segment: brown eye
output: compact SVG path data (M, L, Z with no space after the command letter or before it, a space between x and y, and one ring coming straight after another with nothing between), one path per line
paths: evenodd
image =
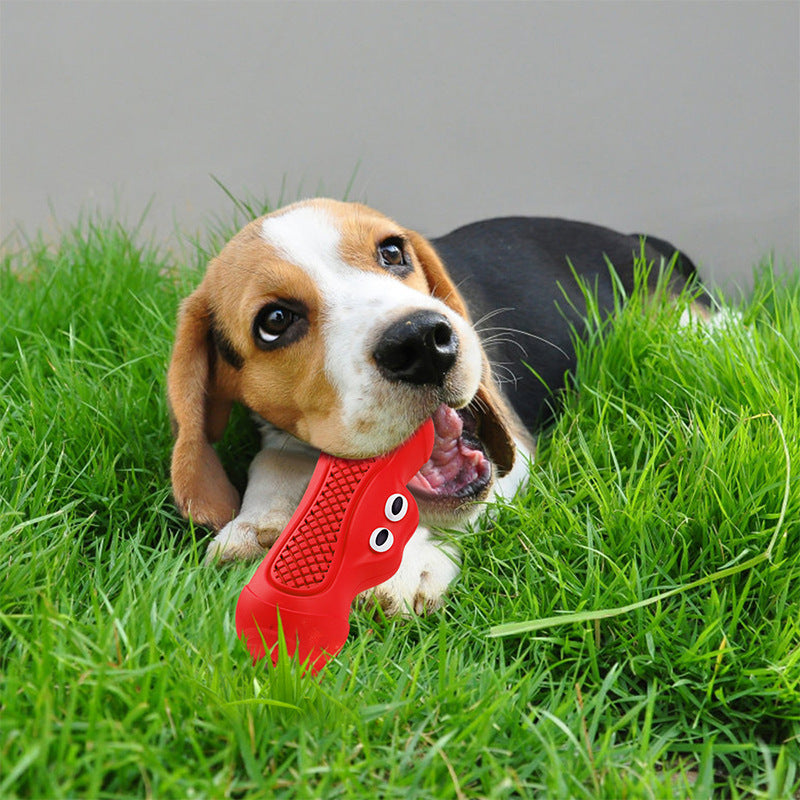
M404 248L405 243L401 237L389 237L378 245L378 258L381 266L390 272L403 278L411 272L411 265Z
M287 301L283 303L271 303L260 309L253 322L253 334L256 344L262 349L270 349L290 343L300 338L308 330L308 323L303 309Z
M264 342L269 343L274 341L285 332L294 320L294 314L287 309L277 306L264 308L257 320L257 333L259 338Z

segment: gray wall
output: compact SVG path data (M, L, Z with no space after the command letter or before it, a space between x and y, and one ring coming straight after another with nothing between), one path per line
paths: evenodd
M235 193L278 198L285 180L285 199L322 192L341 197L358 165L350 197L367 201L407 225L433 235L482 216L522 213L585 218L628 231L656 232L683 246L717 284L748 284L752 265L771 250L791 265L800 258L800 3L758 2L502 3L2 2L0 213L3 238L15 228L53 230L52 209L62 224L72 223L81 209L99 206L134 221L152 199L147 223L162 238L199 229L215 215L229 216L230 203L209 175L216 176Z

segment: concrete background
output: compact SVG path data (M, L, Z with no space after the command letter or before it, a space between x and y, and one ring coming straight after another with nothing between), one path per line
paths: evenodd
M55 223L71 224L82 209L103 208L132 224L152 200L145 226L163 240L202 229L216 215L229 218L232 205L210 176L214 175L235 194L282 199L321 193L342 197L355 172L351 194L431 236L480 217L519 213L568 216L671 238L700 263L707 279L729 288L748 285L754 263L772 251L794 269L800 255L800 2L486 2L482 3L42 2L3 0L0 10L0 236L14 247L13 230L53 232Z

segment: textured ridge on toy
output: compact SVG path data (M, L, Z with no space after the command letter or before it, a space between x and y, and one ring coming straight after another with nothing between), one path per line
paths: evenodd
M310 508L297 530L276 556L271 573L276 582L290 588L297 589L312 587L324 580L334 556L341 525L351 496L375 459L355 460L333 459L326 480L316 496L315 502Z

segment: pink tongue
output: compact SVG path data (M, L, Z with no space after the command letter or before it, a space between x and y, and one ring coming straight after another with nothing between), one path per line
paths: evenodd
M470 448L461 438L463 430L463 422L457 412L443 403L432 415L435 431L435 440L431 458L408 484L409 488L439 495L452 495L469 486L480 478L485 477L490 465L481 451Z
M440 451L448 452L457 447L459 438L463 431L463 421L455 410L442 403L434 413L432 419L434 423L435 437L432 459L441 462L445 460Z

